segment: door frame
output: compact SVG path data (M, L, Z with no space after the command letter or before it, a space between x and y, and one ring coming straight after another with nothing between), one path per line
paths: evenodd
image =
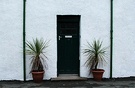
M56 21L57 23L56 24L57 28L56 26L57 38L57 77L59 75L58 70L58 43L59 39L58 30L58 16L78 16L79 18L79 23L78 27L79 25L78 30L78 34L79 44L79 48L78 46L79 50L78 48L79 51L78 58L79 56L78 60L79 60L78 64L79 64L78 68L79 66L78 70L79 68L78 72L78 76L80 76L80 37L81 39L80 35L81 37L80 32L80 27L81 15L56 15Z

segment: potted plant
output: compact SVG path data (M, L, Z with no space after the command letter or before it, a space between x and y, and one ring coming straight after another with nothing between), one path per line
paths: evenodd
M46 62L47 56L46 56L44 51L48 46L48 42L43 40L42 38L40 39L36 39L38 38L32 40L34 41L32 42L27 41L26 44L26 54L31 55L32 60L31 61L31 69L30 73L32 73L32 75L34 82L38 83L42 82L44 75L44 69L45 69L47 65L45 64Z
M106 47L102 47L102 42L98 40L94 40L92 44L91 45L88 41L88 45L86 49L85 48L83 53L87 56L87 60L86 60L85 64L90 70L90 74L92 72L94 79L94 80L99 81L101 81L104 71L104 69L98 69L98 65L101 64L103 64L103 62L106 62L104 58L106 53Z

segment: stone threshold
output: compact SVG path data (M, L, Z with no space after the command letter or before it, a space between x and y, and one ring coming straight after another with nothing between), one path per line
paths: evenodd
M51 78L51 81L67 81L65 80L70 81L76 81L74 80L78 81L81 80L79 81L87 80L87 78L83 77L79 77L78 74L60 74L59 76L55 78Z

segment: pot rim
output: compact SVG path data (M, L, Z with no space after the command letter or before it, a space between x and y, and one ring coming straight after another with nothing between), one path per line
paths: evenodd
M44 71L32 71L32 73L44 73Z
M105 72L105 70L103 69L92 69L92 72Z

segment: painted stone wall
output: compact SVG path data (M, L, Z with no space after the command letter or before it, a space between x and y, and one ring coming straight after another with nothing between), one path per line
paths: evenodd
M86 43L87 45L87 41L91 42L95 39L100 39L104 41L104 45L107 46L111 45L110 44L109 42L110 38L110 2L107 0L82 0L78 0L77 2L74 0L61 0L57 1L53 0L33 0L27 0L26 7L27 5L27 8L26 13L27 11L26 20L26 39L28 40L32 40L32 38L39 37L39 38L42 37L45 39L50 40L50 45L49 45L47 53L49 57L48 65L48 69L46 70L45 79L49 79L52 77L57 77L57 32L57 15L81 15L80 28L80 36L81 34L80 43L80 76L83 77L92 77L88 75L88 70L84 65L84 61L86 60L83 54L82 55L82 50L85 46ZM105 68L106 71L104 77L109 77L109 62L110 57L109 48L108 49L108 57L106 58L107 62L107 64L102 68ZM28 79L31 79L31 75L29 73L29 69L27 69L27 73ZM27 62L29 63L29 58ZM27 68L29 67L27 64Z
M114 46L113 63L113 77L126 77L135 76L135 71L134 67L135 61L135 1L133 0L114 0Z
M84 62L86 61L86 57L81 53L88 41L91 43L94 39L99 39L103 41L103 45L109 47L107 50L107 57L105 58L107 62L102 68L106 69L105 70L104 78L109 78L110 74L110 0L77 0L79 1L71 0L58 0L60 1L52 0L27 0L26 5L26 40L30 41L34 38L43 38L46 40L50 40L48 49L46 53L49 59L47 62L48 64L48 69L46 69L46 73L44 79L49 79L53 77L57 77L57 19L57 15L81 15L80 28L80 77L92 77L89 73L87 68L85 67ZM0 47L0 73L0 80L23 80L23 20L22 22L23 16L23 0L1 0L0 3L0 42L1 40ZM135 29L135 4L134 0L114 0L114 36L113 41L114 39L113 58L113 77L124 77L135 76L135 71L133 66L135 61L135 43L135 34L134 27ZM27 74L26 75L27 80L31 80L31 76L29 73L30 68L29 67L30 60L28 56L26 58L27 63L26 70Z
M23 53L22 55L23 49L23 42L22 31L23 33L22 16L23 16L22 13L23 9L22 8L23 4L22 0L1 0L0 3L0 73L0 80L23 80Z

